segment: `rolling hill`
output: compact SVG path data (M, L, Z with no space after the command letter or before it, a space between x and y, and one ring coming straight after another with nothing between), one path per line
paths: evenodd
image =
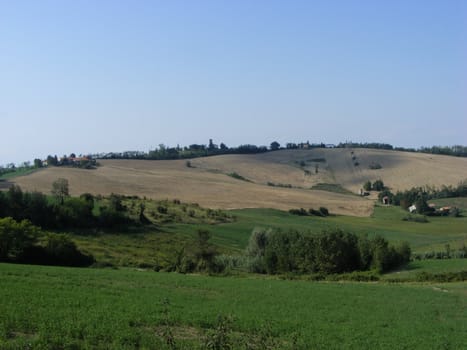
M236 208L266 208L287 209L301 207L307 208L325 206L333 213L346 215L367 216L372 212L373 200L356 195L365 181L380 179L394 191L425 185L435 186L454 185L467 178L467 159L426 154L367 149L312 149L308 150L284 150L252 155L226 155L192 159L189 168L185 160L150 161L144 160L99 160L101 166L94 170L59 167L46 168L29 175L15 178L14 182L26 190L49 192L53 181L61 177L69 179L71 195L78 195L85 192L97 194L117 193L158 199L177 198L186 202L196 202L205 207L229 209ZM314 189L324 187L318 184L331 184L326 191Z

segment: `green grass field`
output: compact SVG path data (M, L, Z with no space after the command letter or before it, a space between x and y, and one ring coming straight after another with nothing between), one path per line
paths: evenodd
M328 217L298 216L274 209L246 209L229 211L228 214L172 201L145 203L146 214L153 224L109 231L88 230L72 232L71 236L81 250L93 254L99 263L120 266L120 269L86 269L0 264L0 349L223 349L213 345L216 340L231 344L232 349L467 349L467 282L441 283L414 283L419 272L445 273L467 271L467 259L425 260L411 262L405 269L382 275L379 283L327 282L310 282L305 275L299 280L283 280L278 277L252 275L242 271L231 277L155 273L151 267L162 265L183 247L193 246L198 229L208 229L212 234L213 242L221 252L236 255L244 250L253 229L257 227L291 229L314 234L326 229L339 228L359 234L380 234L392 242L407 240L415 252L443 251L448 243L453 251L467 242L467 217L430 217L427 223L402 221L408 213L397 207L376 206L372 217L332 216ZM136 215L141 199L128 204L132 215ZM228 322L217 325L218 316L226 317Z
M411 261L404 269L386 274L382 276L383 280L398 280L402 281L407 280L414 280L418 273L427 272L437 274L454 272L467 271L467 259L428 259L426 260L419 260Z
M11 172L0 175L0 179L4 179L5 180L14 178L19 176L23 176L31 174L39 170L40 169L34 168L19 168L15 171Z
M467 244L467 217L454 218L450 217L430 217L428 223L407 222L402 220L408 213L397 207L376 206L372 217L331 216L326 218L318 217L305 217L292 215L287 212L271 209L246 209L229 211L236 219L232 222L219 224L205 223L201 220L197 223L165 223L137 231L132 233L124 232L101 233L96 235L73 235L73 238L81 249L94 255L98 261L110 262L116 265L125 266L137 266L141 264L153 264L167 260L174 251L185 245L191 245L198 229L207 229L212 233L213 241L218 247L221 252L237 254L245 248L252 231L255 227L291 229L313 233L318 233L325 229L339 228L359 234L382 235L391 242L408 241L414 252L439 251L444 251L446 244L450 244L452 250L458 249L463 243Z
M430 200L430 203L433 203L437 205L437 207L445 206L449 206L456 207L462 210L465 216L466 214L467 216L467 198L463 197L458 197L460 198L446 198L442 199Z
M392 242L403 241L408 241L414 251L423 251L437 245L442 245L449 243L454 247L467 240L467 217L454 218L448 217L430 217L428 223L407 222L402 220L408 213L397 207L390 207L376 206L372 217L333 216L324 218L318 217L304 217L292 215L286 212L270 209L251 209L235 210L230 212L237 217L236 222L212 226L206 225L202 228L210 229L214 234L216 243L238 249L244 248L252 231L255 227L272 227L286 229L292 229L317 233L324 229L340 228L359 234L380 234ZM193 233L195 229L186 225L172 225L167 228L167 232L178 232Z
M435 284L325 283L258 278L216 277L162 273L132 269L81 269L0 264L0 349L158 349L171 348L164 343L168 337L173 337L178 348L197 349L208 339L213 339L221 332L216 330L216 318L220 315L231 317L231 324L224 333L230 338L234 349L255 349L299 349L465 349L467 345L467 304L466 283ZM168 306L163 305L164 300L170 301Z

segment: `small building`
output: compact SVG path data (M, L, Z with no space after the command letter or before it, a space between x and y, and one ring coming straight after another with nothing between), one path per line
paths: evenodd
M450 206L443 206L445 207L441 207L439 210L441 213L446 214L450 212L451 208Z
M361 188L359 192L360 196L369 196L370 194L371 193L367 191L363 191L365 190Z
M382 199L382 203L385 205L389 205L389 198L388 196L384 196Z
M409 212L412 213L416 211L417 209L416 205L414 204L408 208Z

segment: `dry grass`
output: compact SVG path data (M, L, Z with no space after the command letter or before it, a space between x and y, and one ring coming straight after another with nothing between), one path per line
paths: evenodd
M394 190L423 185L455 184L467 177L467 159L443 156L363 149L315 149L313 150L286 150L256 155L229 155L195 159L191 160L192 168L186 167L184 160L164 161L118 160L101 160L101 166L96 170L86 170L71 168L48 168L30 175L16 178L15 182L25 189L49 192L53 181L60 177L69 179L71 194L76 195L86 192L98 194L107 194L114 193L143 196L156 199L177 198L187 202L195 202L207 207L225 209L259 207L283 209L302 207L307 208L325 206L333 213L349 215L364 216L371 214L373 201L355 196L308 189L319 183L336 183L356 193L365 181L381 179ZM225 175L235 172L253 182L245 182ZM268 182L279 184L290 184L295 188L267 187ZM383 168L376 170L369 169L370 162L379 162ZM360 164L356 167L352 158L351 150ZM323 157L326 161L316 161Z

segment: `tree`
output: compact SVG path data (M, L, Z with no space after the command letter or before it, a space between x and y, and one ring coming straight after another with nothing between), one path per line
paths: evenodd
M28 248L32 247L35 243L39 234L39 229L31 224L29 221L25 220L18 222L9 217L0 219L0 261L14 261L20 258Z
M53 156L49 155L47 157L47 164L50 166L56 166L58 165L58 161L57 156Z
M217 145L214 144L212 139L209 139L209 143L208 148L210 150L214 150L218 148Z
M280 144L276 141L275 141L270 144L270 148L272 151L277 150L280 148Z
M366 191L371 191L372 187L371 183L372 182L368 181L364 183L363 188Z
M43 167L43 163L41 159L36 158L35 160L34 158L34 166L35 168L39 168Z
M60 204L64 204L64 199L69 196L69 185L68 180L63 178L60 178L53 182L52 186L52 190L51 192L53 196L55 196L57 200L59 200Z
M415 202L416 210L418 214L426 214L430 212L431 210L431 209L428 205L428 204L424 195L419 195Z
M382 180L377 180L373 183L372 188L373 190L377 191L381 191L385 189L385 188L384 184Z
M6 194L7 209L6 207L7 216L11 216L16 220L20 220L25 219L25 210L24 195L22 190L19 185L14 185L9 188Z
M214 259L218 253L214 246L209 242L211 237L211 233L207 230L200 229L198 232L198 237L197 244L195 250L195 255L197 267L198 271L212 271L214 268Z

